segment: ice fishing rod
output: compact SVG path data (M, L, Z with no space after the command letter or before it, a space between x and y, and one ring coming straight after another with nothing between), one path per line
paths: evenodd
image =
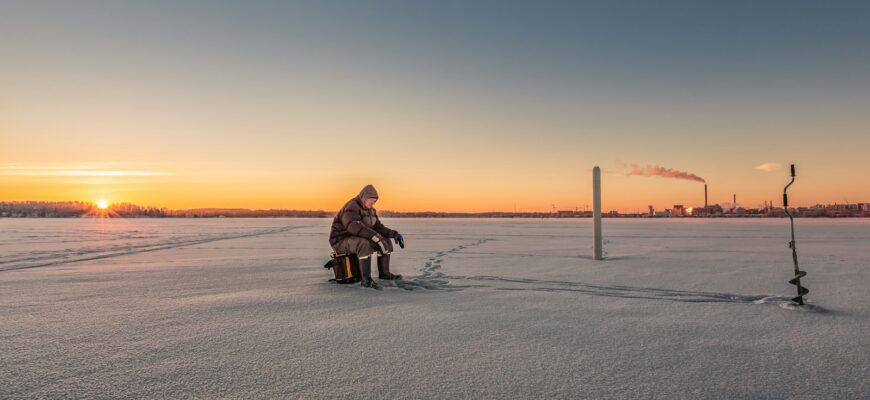
M791 181L785 186L783 194L783 203L785 212L790 219L791 231L791 241L789 242L789 246L792 250L793 261L794 265L794 277L789 282L789 283L797 286L797 296L791 299L791 300L799 305L804 305L803 295L808 294L809 290L800 284L800 278L806 276L806 272L799 270L798 259L796 251L794 228L794 217L790 211L789 212L787 190L795 182L795 167L793 163L791 166Z

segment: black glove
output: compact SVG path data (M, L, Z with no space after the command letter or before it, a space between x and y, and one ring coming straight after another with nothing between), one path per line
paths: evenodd
M386 247L385 243L386 239L385 239L379 234L375 234L372 238L371 240L380 247L380 254L383 255L389 254L390 252Z
M393 237L394 241L402 248L406 247L405 246L403 237L398 231L394 232Z

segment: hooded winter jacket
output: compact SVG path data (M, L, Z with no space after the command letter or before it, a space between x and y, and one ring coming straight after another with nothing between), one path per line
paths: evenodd
M396 232L384 226L379 219L374 208L368 209L364 207L363 200L367 198L378 198L378 193L372 185L366 185L356 197L348 201L336 215L331 226L329 241L333 246L343 238L353 236L357 236L369 239L372 239L377 233L387 238L393 238Z

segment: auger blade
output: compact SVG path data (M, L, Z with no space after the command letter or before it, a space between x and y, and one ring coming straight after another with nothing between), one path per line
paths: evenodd
M809 293L809 290L805 287L798 285L797 284L798 294L799 296L803 296Z
M789 281L790 284L796 285L799 283L799 279L807 275L805 271L798 271L794 278Z

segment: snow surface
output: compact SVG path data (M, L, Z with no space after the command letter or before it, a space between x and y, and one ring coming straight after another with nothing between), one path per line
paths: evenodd
M385 220L386 224L403 232L408 246L394 256L394 270L411 278L410 291L391 286L379 291L327 283L331 273L321 267L328 257L328 219L80 219L74 220L2 219L0 223L0 398L70 397L109 398L597 398L696 398L847 399L870 398L870 225L866 220L797 220L798 252L814 309L805 312L780 306L793 294L787 220L604 220L607 261L591 261L591 220Z

